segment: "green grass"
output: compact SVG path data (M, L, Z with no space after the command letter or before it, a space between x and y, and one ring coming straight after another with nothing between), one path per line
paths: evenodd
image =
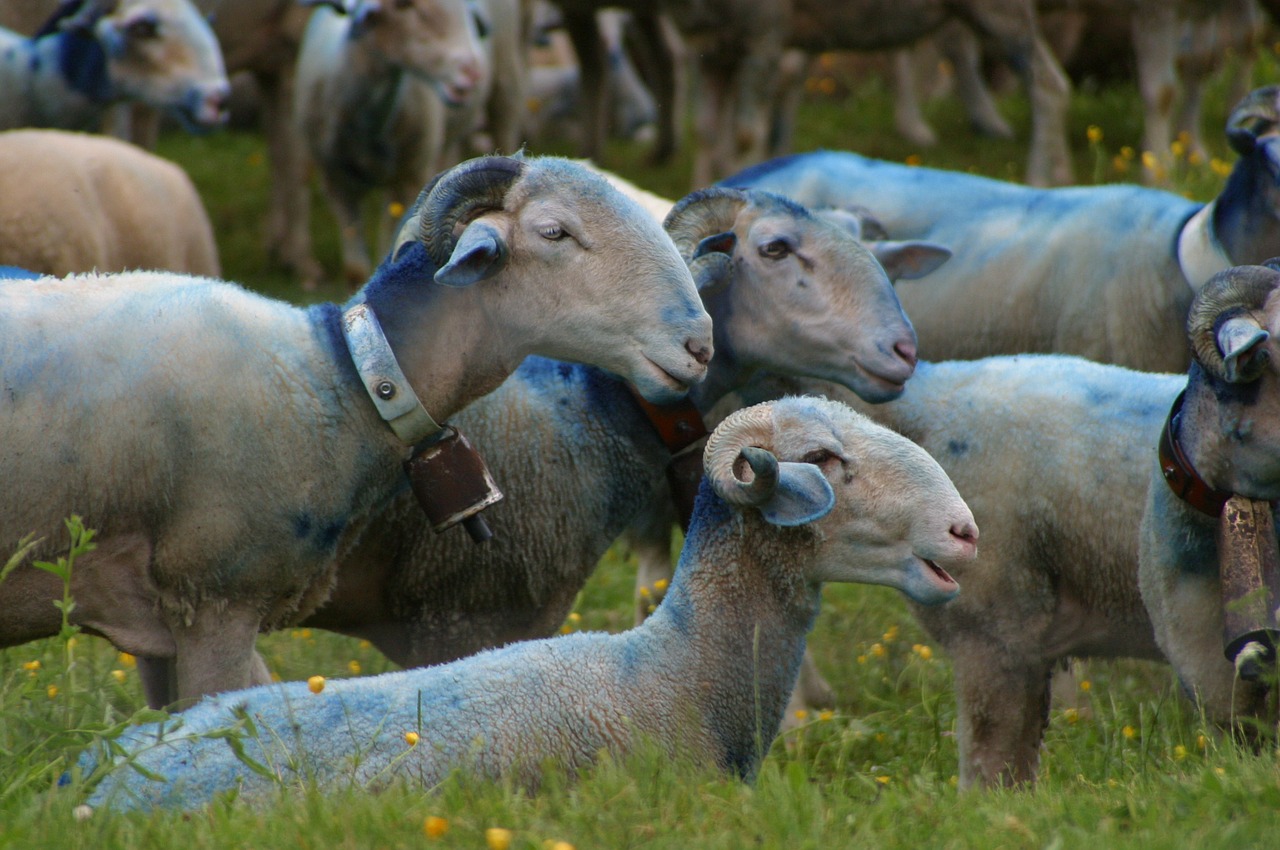
M882 588L831 586L812 641L819 665L838 691L837 710L812 717L777 741L756 784L749 787L644 750L622 764L606 763L574 783L553 775L537 796L459 777L431 795L397 786L375 796L348 792L328 797L293 788L264 808L222 803L202 812L72 818L78 789L57 787L57 779L93 737L128 720L143 705L135 669L103 641L74 634L0 651L0 848L416 848L433 844L422 830L425 816L445 817L450 827L437 846L484 848L487 827L512 829L512 848L540 848L561 840L578 847L979 848L1273 848L1280 833L1280 767L1273 749L1255 755L1220 737L1180 698L1168 667L1136 662L1083 664L1078 688L1053 710L1038 786L1030 790L958 795L954 702L948 661L913 621L899 596ZM338 284L304 295L287 276L267 265L259 231L268 176L260 139L244 133L206 137L166 136L161 151L190 169L208 204L220 241L226 277L297 302L346 296ZM836 147L1014 179L1023 173L1024 142L976 139L954 103L934 102L927 111L945 145L930 151L911 151L890 132L890 97L881 83L839 80L838 95L807 101L798 127L799 148ZM1117 165L1113 159L1140 139L1138 99L1131 86L1080 95L1071 111L1071 138L1082 183L1137 177L1141 151ZM366 644L317 631L291 630L262 638L260 647L272 669L285 679L377 673L391 666ZM615 548L579 598L577 628L620 630L630 624L633 561ZM674 197L686 190L690 163L687 153L662 169L646 165L644 149L615 143L606 164L654 191ZM1208 164L1190 165L1183 158L1172 176L1176 189L1204 199L1213 195L1222 179ZM322 262L336 267L336 241L328 214L318 202L312 226ZM1023 140L1027 129L1025 101L1013 96L1001 102ZM1220 129L1229 105L1215 88L1207 124ZM1230 160L1219 130L1213 130L1211 155ZM1100 127L1102 139L1088 142L1089 126ZM1276 76L1268 62L1258 80ZM552 146L534 152L569 152Z

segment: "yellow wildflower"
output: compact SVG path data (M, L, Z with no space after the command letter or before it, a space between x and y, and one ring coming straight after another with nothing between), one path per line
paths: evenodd
M1176 745L1173 750L1173 758L1179 761L1185 759L1187 755L1187 750L1185 746L1181 745Z
M128 653L122 652L118 654L118 659L121 664L127 667L136 667L136 658Z
M1086 136L1089 143L1096 144L1102 141L1103 135L1101 128L1096 125L1089 125L1086 131Z
M642 585L639 589L640 596L646 599L650 598L652 594L648 586L644 586Z
M503 828L489 828L485 830L485 836L488 847L492 850L506 850L510 845L512 837L511 830Z
M1137 730L1130 725L1123 726L1122 733L1126 739L1134 739L1137 735Z
M883 634L883 640L886 642L890 642L896 639L899 633L899 628L897 625L893 625Z
M361 673L362 668L359 660L353 659L348 662L348 668L351 674L358 675Z
M885 785L889 784L891 780L891 777L884 775L878 775L875 777L875 781L880 784Z
M802 721L808 718L808 711L801 709L795 711L794 715L796 719Z
M317 694L321 693L324 689L325 685L325 677L318 675L310 677L307 681L308 687L312 693Z
M111 675L116 682L122 684L125 682L127 675L124 670L118 669L111 670Z
M654 582L654 588L659 591L665 591L669 585L669 581L666 579L660 579Z
M397 201L395 202L391 202L388 206L388 212L391 217L398 218L404 214L405 210L405 206Z
M548 843L549 850L575 850L574 846L571 843L563 841L555 841Z
M78 644L78 640L75 636L67 639L66 644L66 648L70 650L75 648Z
M879 643L874 643L870 649L870 653L873 657L880 658L884 657L887 653L883 645Z
M1201 166L1204 162L1204 157L1199 151L1193 150L1188 155L1187 160L1190 165L1195 166Z
M912 648L913 650L921 659L927 661L932 659L932 649L928 645L916 644Z
M819 713L819 720L824 721L831 721L834 717L834 712L830 710L825 710Z
M856 657L856 662L859 664L865 664L867 660L867 656L865 654L861 654Z
M905 159L905 164L909 166L917 166L921 165L923 161L922 156L915 154L910 154Z
M837 85L834 79L830 77L822 77L818 83L818 89L820 93L829 96L834 94L837 89Z
M1135 155L1135 150L1130 146L1122 146L1120 150L1120 156L1127 160L1132 160Z
M571 612L568 616L568 621L576 626L579 624L582 618L580 613L576 612Z
M59 692L59 689L57 685L49 685L46 690L47 695L49 699L55 699Z
M409 747L414 747L419 743L420 737L418 733L414 731L409 731L405 733L404 738Z
M1124 174L1128 172L1129 168L1129 161L1117 154L1113 159L1112 162L1113 169L1119 174Z
M1225 775L1225 769L1222 767L1214 767L1214 771L1217 775L1221 776Z
M1080 681L1079 686L1080 690L1084 692L1089 692L1091 689L1091 683L1088 679Z
M42 668L42 662L38 660L33 660L28 662L23 663L22 668L33 675Z
M363 650L366 650L372 648L372 643L368 640L362 640L358 642L358 647Z
M1201 750L1205 750L1207 746L1207 739L1205 735L1202 734L1197 736L1196 742L1197 748Z
M953 788L958 786L958 775L951 775L948 780L948 782Z
M1186 152L1186 147L1183 142L1176 140L1171 143L1170 148L1172 154L1175 159L1181 158Z
M1144 151L1141 156L1142 165L1149 170L1156 170L1159 164L1156 155L1150 151Z
M428 838L437 839L446 834L449 828L449 824L446 819L438 816L429 816L425 818L423 828L425 833Z
M1064 710L1063 715L1067 722L1071 724L1077 723L1079 719L1079 714L1077 708L1068 708Z

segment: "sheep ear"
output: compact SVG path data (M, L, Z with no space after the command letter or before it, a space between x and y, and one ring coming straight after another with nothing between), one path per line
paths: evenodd
M921 278L938 268L951 258L952 250L940 244L926 241L887 241L869 242L868 247L884 269L890 280Z
M1226 321L1219 327L1216 336L1218 346L1223 356L1224 369L1227 380L1233 383L1249 381L1255 376L1255 366L1259 358L1267 356L1262 345L1271 335L1249 316L1237 316Z
M809 463L779 462L779 483L766 503L759 508L765 520L774 525L785 527L800 526L817 520L828 514L835 505L835 495L833 489L818 467Z
M448 263L437 271L434 277L436 282L447 286L464 287L491 277L504 268L509 258L509 252L506 242L496 228L486 222L472 222L463 232L453 250Z
M717 253L732 255L737 243L737 238L734 232L727 231L703 238L696 247L690 259L696 259L711 253Z

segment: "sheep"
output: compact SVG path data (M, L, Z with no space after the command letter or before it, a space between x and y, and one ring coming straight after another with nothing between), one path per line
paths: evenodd
M120 140L55 130L13 130L0 133L0 262L59 277L78 271L110 272L131 269L158 269L214 277L221 273L212 227L196 189L180 167Z
M259 802L280 783L378 787L399 779L431 789L457 768L536 787L540 766L551 761L572 772L585 768L603 751L625 755L639 740L657 741L669 751L750 781L775 735L826 580L890 585L924 605L946 602L960 590L946 570L973 558L979 534L971 514L937 464L915 445L834 403L812 399L788 399L739 412L720 425L704 449L707 474L671 592L658 615L624 634L579 633L509 646L442 666L324 684L318 695L306 683L271 685L208 699L186 712L176 728L154 723L128 731L110 745L119 757L82 757L84 774L100 763L108 771L89 799L90 809L199 808L227 790ZM237 749L209 733L241 725ZM250 758L277 775L267 779L245 765Z
M298 133L318 167L324 190L339 226L344 277L352 286L368 278L370 268L360 201L373 188L389 188L392 201L406 208L427 177L435 170L443 152L447 104L462 104L475 95L490 75L489 66L480 45L474 15L465 0L417 0L404 6L370 0L317 8L308 23L299 52L293 118Z
M138 101L169 111L190 130L206 130L224 123L230 88L217 42L209 26L189 0L86 0L61 4L55 17L31 39L0 27L0 129L34 126L78 130L100 130L109 105L124 100Z
M927 239L951 246L956 254L927 285L900 294L919 334L923 356L933 360L974 358L999 353L1036 352L1070 353L1150 372L1184 372L1189 361L1181 329L1194 293L1212 274L1239 262L1258 261L1280 253L1276 151L1280 151L1280 86L1256 90L1233 111L1227 125L1228 140L1241 156L1217 199L1204 206L1171 193L1127 185L1038 190L965 174L904 166L839 152L801 154L764 163L723 181L725 185L762 188L783 193L809 206L874 203L876 215L896 238Z
M1150 482L1140 527L1138 582L1142 599L1153 622L1156 642L1172 664L1185 690L1196 699L1209 719L1224 725L1265 715L1268 691L1275 679L1247 667L1258 662L1232 644L1241 637L1234 621L1251 613L1248 599L1235 599L1222 575L1231 577L1249 564L1228 561L1222 550L1257 549L1270 568L1262 570L1264 616L1247 626L1270 629L1263 660L1274 675L1280 581L1275 565L1275 528L1270 506L1256 514L1265 542L1240 539L1224 525L1239 510L1238 499L1256 500L1261 506L1280 498L1276 401L1278 352L1275 335L1278 328L1280 274L1273 259L1267 266L1240 266L1217 275L1198 295L1188 317L1187 331L1194 353L1184 396L1168 424L1169 446L1179 446L1186 466L1216 500L1195 501L1196 490L1174 492L1165 479L1181 484L1183 480L1167 471L1171 463L1147 464Z
M339 568L335 592L304 624L366 638L398 664L412 666L448 661L505 642L548 636L562 624L576 597L608 547L661 483L672 453L625 385L598 370L530 359L495 392L462 411L454 420L479 447L511 498L487 513L497 537L482 548L429 533L407 496L365 535ZM869 400L898 396L914 365L914 335L887 278L870 253L837 228L788 201L763 193L716 189L691 194L668 217L667 229L696 272L715 331L715 352L706 379L690 393L695 406L705 409L760 367L835 378Z
M711 351L710 323L684 261L660 226L601 179L565 159L489 157L453 168L427 188L403 226L392 255L345 308L330 303L303 309L262 298L226 283L171 274L135 273L0 283L0 434L0 477L7 483L0 507L0 550L32 532L44 538L30 558L46 558L58 548L52 533L72 511L98 532L98 549L76 564L74 622L130 653L152 659L174 659L178 700L266 681L266 671L252 660L255 634L304 618L328 595L336 562L407 482L401 466L419 441L440 429L430 416L445 418L499 385L527 353L593 362L631 380L651 402L673 401L703 376ZM64 591L27 560L0 584L0 647L55 634L60 626L50 602Z

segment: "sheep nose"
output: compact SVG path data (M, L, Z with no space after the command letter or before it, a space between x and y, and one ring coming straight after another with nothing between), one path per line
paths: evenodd
M711 347L702 342L692 339L686 341L685 347L698 363L704 366L708 364L712 356L712 351Z
M896 343L893 348L894 352L904 361L910 366L914 368L917 363L917 346L914 340L903 339Z
M971 550L976 551L979 536L979 532L976 524L969 520L955 523L950 527L950 533L967 551Z

